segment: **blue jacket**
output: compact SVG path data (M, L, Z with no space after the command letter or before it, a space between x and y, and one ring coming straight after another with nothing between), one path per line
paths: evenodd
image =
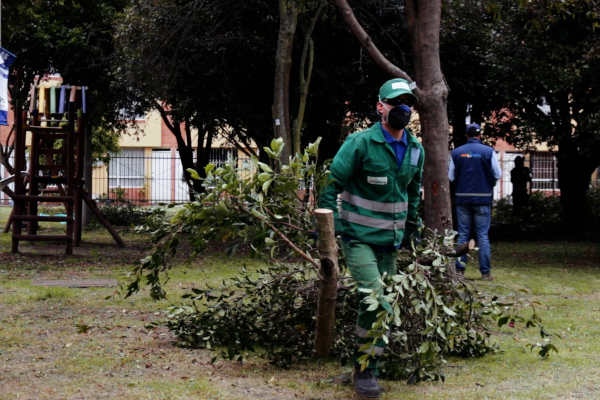
M459 147L453 150L451 154L452 159L449 172L449 176L452 181L453 176L456 183L456 204L491 204L493 199L493 189L496 180L501 177L501 171L495 158L495 154L493 148L489 146L483 145L479 139L470 138L465 145Z

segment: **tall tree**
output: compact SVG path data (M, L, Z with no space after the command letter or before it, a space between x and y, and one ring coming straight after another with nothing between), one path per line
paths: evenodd
M489 7L489 2L482 2L474 0L452 0L444 3L442 11L442 22L440 36L440 50L443 72L450 89L448 99L448 111L450 123L452 127L451 141L454 148L466 143L465 128L467 116L473 122L482 123L485 111L490 110L496 110L502 107L504 99L499 98L488 80L489 71L490 67L486 61L485 49L489 48L494 40L492 32L492 25L495 13Z
M11 67L8 88L11 105L14 112L18 112L17 104L23 107L27 99L30 87L35 81L36 77L41 77L51 69L51 57L52 42L47 32L39 27L45 27L48 23L47 17L37 1L5 0L2 4L2 46L17 55L17 59ZM14 148L12 142L14 136L7 134L5 139L0 145L0 161L12 175L14 172L9 160Z
M496 39L486 51L486 59L490 61L491 74L487 77L493 84L495 89L505 100L505 118L490 126L495 134L521 146L531 146L535 143L546 142L554 149L558 164L558 178L565 221L573 232L580 231L586 222L585 209L586 193L590 184L591 174L600 164L600 50L600 24L598 3L581 0L571 0L556 2L531 1L522 5L502 1L503 8L498 10L500 17L494 25Z
M200 176L204 176L204 168L208 162L212 138L219 134L229 139L247 152L251 151L249 133L258 125L264 127L270 119L263 110L268 110L265 100L272 104L272 93L269 99L265 94L264 86L272 86L273 79L260 52L270 53L269 38L264 33L267 28L275 25L270 21L268 5L259 1L240 6L239 1L227 0L204 1L138 0L119 22L115 36L119 51L119 78L129 87L123 98L123 106L130 114L143 113L154 109L159 111L164 122L176 139L186 182L192 182L190 197L204 190L200 181L190 179L188 169L196 170Z
M274 128L275 138L281 137L284 141L284 148L282 154L282 158L287 161L292 154L293 139L290 116L290 79L294 38L296 33L298 13L298 6L296 0L279 0L279 31L275 61L275 75L273 113Z
M279 0L279 30L275 60L274 100L272 109L275 138L283 137L284 145L282 159L287 161L294 153L300 152L301 144L302 128L313 67L314 55L314 41L312 37L315 26L325 5L325 0ZM295 85L291 76L294 56L294 41L299 24L299 18L308 20L302 30L303 36L299 67L299 80ZM291 118L291 104L297 104L297 117ZM291 93L298 93L298 100L292 102Z
M92 134L96 143L103 143L102 148L109 148L115 143L114 136L123 126L116 101L120 88L116 87L110 70L114 49L111 33L113 21L129 2L129 0L104 0L100 1L72 0L53 2L30 0L6 0L2 2L3 8L3 21L2 28L3 46L17 54L17 59L11 68L9 88L13 110L19 112L18 103L21 108L27 99L30 87L51 73L60 73L65 84L82 85L87 86L87 127L88 150L91 150ZM2 143L0 160L10 171L13 167L7 164L11 147L11 143ZM85 181L91 186L92 155L88 152L85 162ZM90 215L84 211L84 222Z
M316 10L310 19L308 26L303 29L304 41L299 68L299 90L300 94L297 117L293 120L292 133L293 150L292 154L301 153L302 130L308 97L308 93L313 70L314 56L314 41L312 36L317 22L325 5L325 0L319 0L315 6Z
M416 106L419 112L423 142L426 154L423 179L425 190L425 224L430 228L441 232L452 227L452 221L449 183L447 178L448 142L449 125L446 108L448 88L441 71L439 51L439 38L441 19L441 0L404 0L404 9L407 28L411 41L416 82L417 86L413 92L420 98ZM334 0L342 16L363 47L381 68L391 77L397 77L413 82L412 77L392 63L383 55L355 17L351 7L346 0ZM400 2L392 2L399 6Z

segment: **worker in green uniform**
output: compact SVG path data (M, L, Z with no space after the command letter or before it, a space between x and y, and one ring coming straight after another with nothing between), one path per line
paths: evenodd
M330 179L319 200L319 207L333 210L337 231L341 233L342 247L348 267L359 289L363 288L382 291L380 281L384 274L391 275L396 274L396 255L400 246L419 234L420 220L416 212L419 201L424 158L424 149L406 127L410 120L413 104L417 99L407 81L402 79L391 79L381 86L376 107L382 119L366 130L349 135L334 158L330 168ZM358 292L361 298L356 327L354 387L359 396L369 398L379 398L382 390L377 381L379 359L386 343L382 340L364 349L373 339L366 337L376 319L377 313L384 307L382 298L378 310L368 311L368 305L361 300L368 294ZM362 371L358 358L368 353L368 367ZM341 206L338 213L337 200L341 193Z

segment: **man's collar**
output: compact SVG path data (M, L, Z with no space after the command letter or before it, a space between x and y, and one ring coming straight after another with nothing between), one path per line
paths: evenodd
M408 145L407 134L405 130L403 130L403 134L401 139L396 139L393 137L391 135L383 126L383 125L380 121L380 126L383 133L384 138L387 143L400 142L404 144L404 145Z

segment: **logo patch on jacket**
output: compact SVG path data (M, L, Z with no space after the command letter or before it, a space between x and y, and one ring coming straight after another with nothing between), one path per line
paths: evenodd
M367 179L369 184L378 185L386 185L388 181L387 177L374 177L368 176Z
M482 156L481 154L469 152L470 153L463 153L460 155L461 157L470 158L481 158Z

